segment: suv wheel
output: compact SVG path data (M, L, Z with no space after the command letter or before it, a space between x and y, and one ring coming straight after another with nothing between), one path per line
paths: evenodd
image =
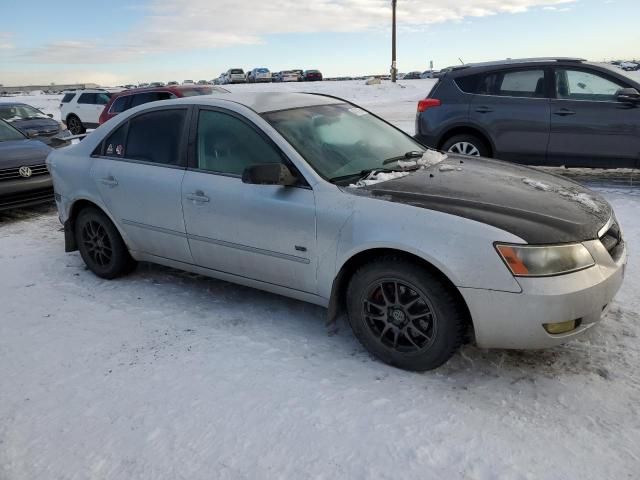
M76 241L81 255L88 268L97 276L108 279L112 279L130 272L135 267L136 263L130 255L127 248L118 231L109 218L102 212L95 208L86 208L80 212L75 223L75 231Z
M455 135L443 143L441 150L452 153L473 156L489 157L489 150L484 141L474 135L468 134L463 134L459 135Z
M72 114L67 117L66 125L69 130L73 135L79 135L85 133L86 131L81 121L77 116Z
M462 343L465 311L447 285L426 270L401 258L393 257L384 257L360 268L351 279L347 293L347 304L349 321L356 337L368 351L385 363L408 370L423 371L438 367L449 359Z

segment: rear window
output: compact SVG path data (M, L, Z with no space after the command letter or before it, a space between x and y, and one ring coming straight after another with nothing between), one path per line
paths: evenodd
M78 99L78 104L90 104L105 105L110 101L111 94L104 92L106 93L100 92L102 93L82 93Z
M163 100L167 100L176 97L169 92L144 92L146 93L134 94L131 103L131 108L144 104L155 101Z
M112 105L110 109L111 114L112 113L121 113L127 109L126 106L129 96L121 96L116 99Z
M209 87L204 87L202 88L184 89L180 91L181 95L184 97L188 97L204 95L209 95L213 93L214 89ZM216 91L220 91L219 89L214 90Z
M232 74L242 74L244 73L242 69L233 69L229 72Z
M75 96L77 94L73 93L66 93L62 99L61 102L63 103L67 103L71 101Z
M180 163L180 154L179 150L183 127L186 116L186 110L165 110L143 114L130 120L125 149L123 154L126 158L151 162L164 165L176 165Z
M268 69L264 68L260 68L256 69L256 72L259 73L268 73L269 71Z
M480 75L471 75L464 77L456 78L454 81L461 90L466 93L476 93L478 85L480 79Z
M514 97L545 97L544 69L526 69L524 70L505 71L488 74L480 81L477 92L483 94Z

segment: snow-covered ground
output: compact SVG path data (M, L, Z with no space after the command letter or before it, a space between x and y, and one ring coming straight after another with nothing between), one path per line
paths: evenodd
M550 350L530 352L488 351L468 345L441 369L421 374L403 372L373 360L360 346L342 321L337 335L327 334L324 309L259 291L151 265L141 265L131 276L111 282L99 279L86 270L78 254L63 252L63 235L53 209L42 208L0 216L0 480L29 479L343 479L636 479L640 471L640 261L635 252L640 244L640 188L629 182L608 181L597 172L582 171L580 179L594 185L613 205L623 227L630 252L626 281L605 320L582 338ZM369 86L351 82L294 85L346 97L364 105L411 132L416 100L425 95L432 81L405 81L406 88L391 85ZM58 97L32 96L27 101L55 114ZM279 89L278 84L238 86L232 89Z

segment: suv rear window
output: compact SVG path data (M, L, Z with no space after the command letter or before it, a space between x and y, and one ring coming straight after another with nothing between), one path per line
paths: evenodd
M147 103L155 101L163 100L167 100L176 97L169 92L145 92L147 93L134 94L131 103L131 108Z
M107 93L101 93L82 93L78 99L77 103L82 104L90 104L105 105L110 101L111 94Z
M129 96L121 96L116 99L112 105L110 109L111 114L112 113L121 113L127 109L126 106Z
M477 75L472 75L464 77L459 77L454 80L457 85L463 92L468 93L476 93L478 86L479 81L481 76L476 74Z
M66 93L62 99L61 102L63 103L67 103L71 101L75 96L77 94L73 93Z
M477 93L502 96L515 97L545 97L545 74L543 69L526 69L522 70L503 71L487 74L478 86Z
M230 72L232 74L242 74L244 73L242 69L231 69Z

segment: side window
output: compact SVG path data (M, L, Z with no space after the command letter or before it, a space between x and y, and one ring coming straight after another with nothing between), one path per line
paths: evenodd
M180 148L186 114L186 109L171 109L155 111L139 115L130 120L125 149L121 155L129 159L140 160L165 165L179 165L181 156Z
M253 128L243 121L231 115L214 111L201 111L199 115L197 138L197 152L198 168L210 171L237 175L241 175L246 168L252 165L266 163L279 163L283 160L279 152Z
M96 102L96 94L94 93L82 93L78 99L77 103L80 104L95 104Z
M171 99L175 97L169 92L147 92L134 95L131 104L131 108L154 101Z
M533 69L531 70L520 70L497 72L486 75L479 85L478 93L502 96L515 97L545 97L545 77L543 69Z
M480 75L470 75L465 77L461 77L454 80L457 85L463 92L468 93L476 93L479 85Z
M124 156L126 137L127 132L128 122L126 122L120 126L107 137L104 143L104 155L110 157L122 158Z
M622 84L615 82L597 74L579 70L563 69L558 69L555 74L555 78L557 97L563 99L601 101L615 101L616 93L619 89L624 88Z
M111 95L112 94L104 93L97 93L99 94L95 94L95 103L99 105L105 105L110 101Z
M69 102L75 97L75 93L66 93L61 101L61 103L67 103Z
M127 109L127 101L129 100L130 96L123 96L116 98L111 107L110 110L111 113L121 113Z

